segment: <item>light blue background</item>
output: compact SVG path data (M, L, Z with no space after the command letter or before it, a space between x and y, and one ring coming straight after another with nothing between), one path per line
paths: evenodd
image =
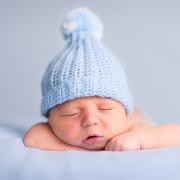
M40 114L40 104L41 96L40 81L47 65L52 58L64 47L65 43L59 30L60 24L69 10L83 5L87 6L99 15L105 26L104 36L103 40L110 49L121 59L127 73L130 87L136 103L142 106L146 113L148 113L154 121L158 123L175 122L180 122L180 112L179 108L180 94L180 82L179 84L180 71L180 1L176 0L135 0L115 0L111 1L99 0L21 0L1 0L0 3L0 124L8 124L19 127L26 128L39 121L44 120Z

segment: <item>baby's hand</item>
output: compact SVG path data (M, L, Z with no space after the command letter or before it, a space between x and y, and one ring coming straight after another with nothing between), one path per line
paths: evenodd
M122 134L120 134L114 137L108 141L105 147L105 150L110 151L126 151L139 150L141 149L141 145L140 138L138 132L137 132L132 129Z

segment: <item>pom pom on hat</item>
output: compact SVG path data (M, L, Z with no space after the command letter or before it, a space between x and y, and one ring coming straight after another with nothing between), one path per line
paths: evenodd
M77 33L85 32L89 33L95 37L99 40L102 38L103 32L103 25L100 19L91 11L87 8L85 7L81 7L71 11L67 16L67 17L62 24L61 28L63 32L65 39L69 38L70 37L75 33L79 34Z

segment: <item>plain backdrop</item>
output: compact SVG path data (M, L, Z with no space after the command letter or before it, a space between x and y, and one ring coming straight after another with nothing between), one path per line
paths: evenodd
M43 74L48 63L65 45L60 29L61 22L69 11L80 6L87 6L99 16L105 27L103 41L114 53L120 59L126 71L130 87L135 103L141 106L144 111L157 123L180 123L180 117L179 103L180 99L180 82L179 84L180 71L180 1L176 0L114 0L110 1L100 0L11 0L0 0L0 124L9 124L16 127L27 128L39 121L47 121L40 114L41 89L40 85Z

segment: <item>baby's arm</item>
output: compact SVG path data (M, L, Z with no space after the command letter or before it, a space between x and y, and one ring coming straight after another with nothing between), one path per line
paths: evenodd
M25 135L23 140L24 144L28 147L39 148L37 149L48 150L56 150L60 151L67 150L80 150L84 151L86 150L78 147L76 147L72 146L67 144L58 138L54 135L51 129L47 123L37 123L28 130Z
M105 149L105 150L118 151L134 150L147 149L153 149L163 147L177 146L180 145L180 125L175 124L159 125L138 124L136 124L128 131L126 133L120 134L114 137L106 144Z
M135 128L135 132L136 130L138 132L140 136L141 146L142 149L148 149L164 147L176 146L180 145L180 125L176 124L166 124L168 125L163 125L147 126L142 126L144 125Z

